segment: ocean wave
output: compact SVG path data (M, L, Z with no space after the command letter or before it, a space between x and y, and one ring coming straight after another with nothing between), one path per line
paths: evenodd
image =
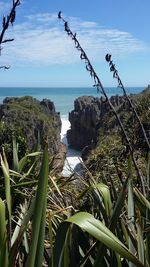
M81 163L82 161L81 156L81 152L74 149L72 149L68 147L68 150L64 167L61 175L68 176L73 172L77 165ZM68 119L67 115L62 115L64 116L61 116L62 125L61 132L61 141L68 146L67 137L67 132L70 128L70 123Z

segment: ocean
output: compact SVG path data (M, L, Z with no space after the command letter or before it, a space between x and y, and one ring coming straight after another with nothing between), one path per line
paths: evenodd
M68 120L68 115L71 110L73 110L74 104L74 100L79 97L85 95L98 97L102 96L96 91L96 88L92 87L85 87L77 88L73 87L49 88L27 88L23 87L19 88L11 87L7 87L3 88L0 88L0 104L5 97L9 97L14 96L14 97L23 96L32 96L37 99L41 100L45 98L49 99L54 102L55 106L57 112L61 112L60 113L62 124L61 135L61 139L64 144L68 145L66 135L67 130L70 128L70 124ZM82 160L81 159L81 152L75 150L68 147L68 151L66 160L64 168L62 174L68 177L78 164L81 164ZM111 87L106 89L109 96L118 94L120 95L122 94L122 90L118 88ZM141 92L145 87L132 87L126 89L129 94L135 94Z
M2 88L1 86L0 91L0 102L2 103L3 99L7 96L24 96L29 95L27 96L32 96L40 100L44 99L42 98L47 98L53 101L55 105L57 113L58 112L60 112L61 116L67 116L69 111L70 112L73 108L75 98L85 95L91 95L96 97L100 97L100 93L97 93L96 88L92 87L82 87L80 88L70 87L42 88L33 88L27 87L29 88L23 87L10 87L12 88L8 87ZM122 90L118 88L110 87L111 88L106 88L106 90L109 96L117 94L122 94ZM132 88L127 88L127 92L130 94L131 93L138 93L140 92L145 88L141 87L130 87Z

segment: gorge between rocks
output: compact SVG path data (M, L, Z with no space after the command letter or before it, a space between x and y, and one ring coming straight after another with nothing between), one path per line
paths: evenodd
M62 173L63 176L67 176L71 175L72 171L74 171L77 166L82 162L81 155L81 151L80 151L73 149L68 146L67 136L67 132L70 128L70 123L66 116L62 116L61 119L62 124L61 131L61 139L62 143L66 145L67 147L67 153L65 162L64 167Z

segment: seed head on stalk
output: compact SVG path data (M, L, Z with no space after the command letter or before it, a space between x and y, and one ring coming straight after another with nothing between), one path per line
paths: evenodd
M5 32L6 32L10 25L11 23L12 27L14 23L16 18L16 7L20 5L20 0L13 0L13 2L12 7L10 12L7 16L3 16L2 23L2 29L0 33L0 56L1 54L2 48L1 46L2 44L14 41L14 39L13 38L9 39L11 38L4 39ZM10 67L5 66L1 66L0 68L3 69L1 68L5 69L7 69Z
M103 87L101 82L94 69L87 55L81 46L77 38L77 34L72 32L69 26L68 27L68 23L62 16L61 11L59 11L58 15L58 19L60 19L62 20L64 24L64 28L68 36L73 40L75 47L80 53L80 59L83 60L84 60L86 69L90 74L90 75L94 80L94 87L96 87L98 92L102 93L106 98L105 92L103 91Z
M145 196L145 192L143 182L143 178L140 173L137 163L134 156L134 151L127 133L118 114L117 113L115 108L111 102L100 80L91 63L87 55L81 46L76 36L76 32L75 34L73 33L68 25L68 23L62 16L61 11L59 11L58 15L58 19L62 20L64 24L64 28L67 34L73 41L75 45L75 47L80 53L80 59L85 61L86 70L90 73L90 75L94 80L94 85L97 89L97 92L100 92L105 98L105 100L108 104L110 108L113 112L120 127L124 138L126 142L126 146L128 149L132 159L135 169L137 173L138 180L138 184ZM111 69L111 71L115 72L115 66L112 62ZM107 57L107 61L108 61L112 58L111 57L108 53ZM114 74L117 75L117 74L118 73Z
M127 93L125 88L119 75L115 65L113 62L112 57L110 54L106 54L105 58L106 60L109 64L110 71L113 73L113 78L115 78L116 79L118 83L118 87L122 89L125 97L137 120L140 126L144 138L148 148L149 153L150 151L150 144L148 138L148 137L145 130L140 118L134 106L134 105L131 100Z

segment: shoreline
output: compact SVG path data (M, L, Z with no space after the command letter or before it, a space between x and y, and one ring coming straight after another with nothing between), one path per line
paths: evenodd
M71 129L70 128L70 123L68 119L66 114L66 118L64 114L64 116L61 116L62 127L61 130L61 140L67 147L67 153L65 162L64 167L62 173L62 175L66 177L70 176L72 172L76 167L78 164L82 162L81 156L81 152L74 149L69 148L68 145L66 134L67 134L67 130Z

